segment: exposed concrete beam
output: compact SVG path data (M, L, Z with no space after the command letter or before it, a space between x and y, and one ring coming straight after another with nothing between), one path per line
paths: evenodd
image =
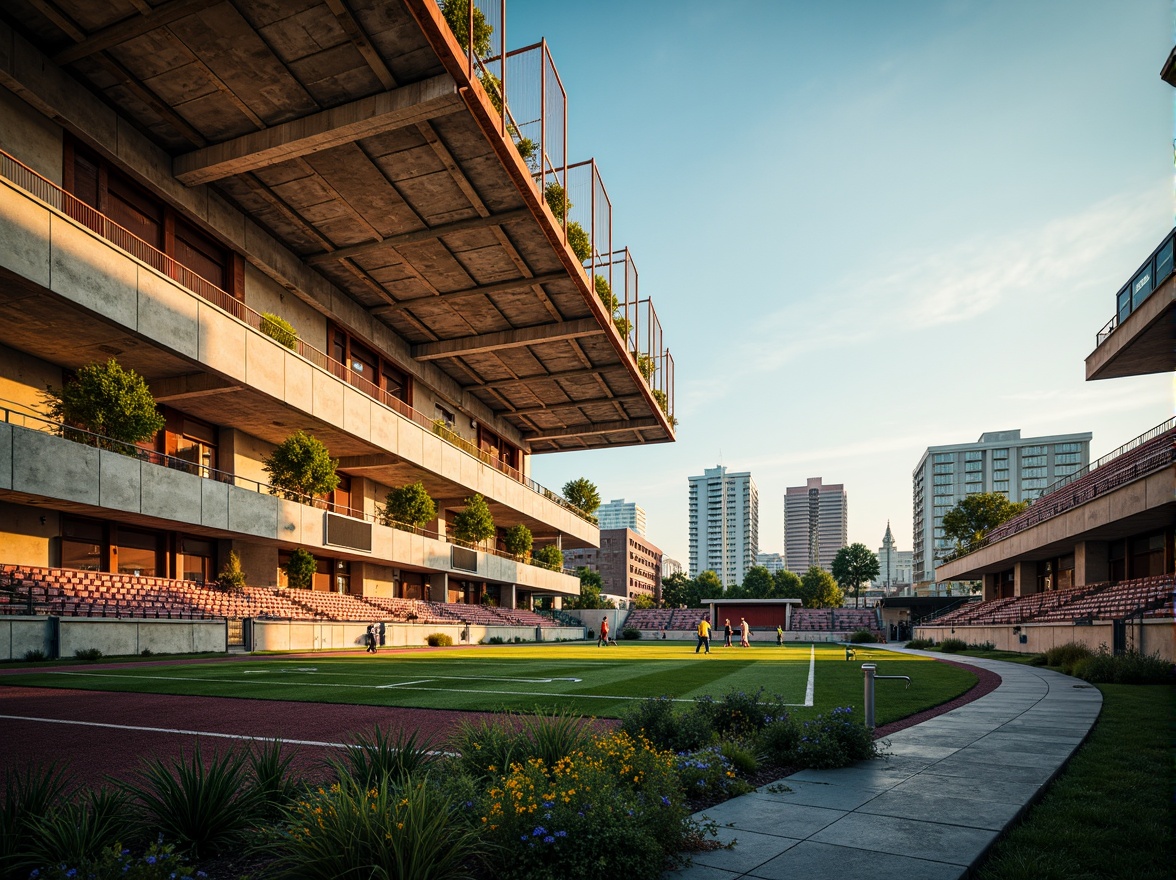
M53 62L63 66L88 56L121 44L170 23L216 5L205 0L174 0L157 7L149 14L130 17L89 35L76 44L53 56Z
M639 394L596 398L581 400L574 400L542 406L538 406L504 411L499 414L505 417L516 416L529 416L553 411L574 409L589 405L604 404L635 403L644 400L644 396Z
M243 389L244 385L227 381L211 374L201 373L194 373L174 377L158 379L149 383L152 394L157 402L169 402L226 393Z
M593 318L553 324L549 324L416 345L412 346L411 354L414 359L425 361L530 345L600 334L605 332Z
M386 453L375 453L375 454L341 457L338 461L338 469L357 470L379 468L398 464L403 460L398 456Z
M342 248L331 252L313 255L307 258L306 262L311 265L327 264L402 245L433 240L448 234L491 227L531 217L531 212L527 209L518 209L492 216L471 218L437 226L386 237L378 240Z
M404 86L217 144L177 157L173 164L174 176L188 186L210 182L257 169L455 112L465 106L451 77L446 74Z
M422 305L430 305L438 302L476 296L487 296L515 290L521 290L535 285L569 279L567 273L559 272L484 285L474 288L441 293L434 296L414 298L371 309L375 315Z
M391 72L371 42L366 33L345 0L326 0L328 6L339 22L344 31L381 82L385 89L390 90L396 88L398 84Z
M629 420L600 423L581 427L572 427L542 430L538 432L525 434L525 438L530 442L582 436L627 432L642 429L659 427L658 421L653 418L640 418Z
M502 379L484 383L467 385L463 387L483 389L493 391L518 383L529 384L536 381L559 380L565 378L577 378L589 375L597 375L609 371L624 370L624 365L619 363L607 365L560 371L544 374L521 376L516 378Z

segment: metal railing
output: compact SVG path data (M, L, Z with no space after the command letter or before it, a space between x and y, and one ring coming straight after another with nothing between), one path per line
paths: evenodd
M346 382L403 417L433 432L443 440L589 522L591 518L565 499L530 478L514 467L452 431L438 425L435 419L416 410L303 340L278 330L258 312L112 221L106 216L49 181L6 152L0 150L0 175L50 207L86 226L122 250L258 331L270 336L302 358Z
M146 463L160 466L263 494L269 494L313 508L392 528L479 552L541 568L546 567L498 549L465 542L445 533L429 530L392 520L379 513L369 514L361 510L340 506L320 497L305 495L194 462L51 420L35 412L0 408L2 422L60 437L70 442L117 453Z
M1176 427L1176 417L1173 417L1100 458L1075 472L1060 479L1042 490L1035 502L1059 490L1067 485L1108 464L1115 459L1137 448Z
M1132 278L1116 293L1116 311L1112 318L1096 335L1096 348L1104 343L1119 326L1165 281L1174 273L1174 248L1176 248L1176 229L1173 229L1132 276Z

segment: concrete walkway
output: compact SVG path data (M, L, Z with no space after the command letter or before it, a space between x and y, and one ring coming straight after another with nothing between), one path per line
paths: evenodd
M1003 677L1000 687L980 699L885 738L887 757L836 770L806 770L697 814L718 823L720 841L738 840L733 849L695 854L691 867L664 876L684 880L747 878L819 880L940 880L965 877L996 839L1041 793L1087 736L1101 709L1101 692L1082 681L1044 669L1011 663L954 656L957 661L991 670ZM883 703L888 682L879 684L878 700ZM926 652L891 649L923 656Z

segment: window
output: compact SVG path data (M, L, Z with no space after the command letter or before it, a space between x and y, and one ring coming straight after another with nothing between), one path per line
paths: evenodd
M206 583L211 582L215 577L214 573L215 549L213 541L186 537L182 537L180 541L180 551L182 556L180 568L180 579Z
M1056 464L1072 464L1081 462L1081 453L1065 453L1055 454L1054 460Z
M106 549L106 535L104 525L100 522L78 519L66 516L62 520L62 555L61 564L62 568L91 571L102 571Z
M969 461L965 463L965 472L978 472L983 470L983 461Z
M333 327L328 330L329 349L332 359L348 368L349 372L347 378L351 383L372 396L379 397L378 391L411 406L411 378L396 365L380 356L377 352L356 340L342 328Z
M454 413L448 410L439 404L435 404L435 418L444 421L446 426L450 429L454 428L456 422L456 418Z
M157 533L120 528L117 537L117 573L141 576L158 576L159 537Z
M1043 477L1047 475L1047 467L1031 467L1022 469L1022 478L1039 477Z
M933 463L950 462L954 462L955 456L951 453L940 453L933 456Z
M965 461L971 462L974 461L982 461L983 457L983 451L979 450L965 451Z
M954 475L948 474L946 475L936 475L933 479L934 485L951 485L954 481Z
M991 457L995 460L1000 460L1004 459L1007 460L1009 456L1009 449L996 449L991 451Z
M953 464L939 464L933 466L933 474L949 474L953 472L954 466Z
M1029 447L1023 447L1021 451L1022 456L1042 455L1046 453L1046 446L1031 446Z
M1055 444L1054 449L1055 453L1064 453L1081 452L1082 448L1082 444L1078 443L1063 443L1061 444Z
M1004 480L1002 481L994 481L993 486L993 491L1008 493L1009 489L1009 480Z
M1021 484L1022 490L1031 489L1036 489L1045 488L1047 481L1042 478L1034 478L1032 479L1022 479Z
M1023 467L1028 466L1037 466L1046 464L1046 457L1043 453L1042 455L1023 457L1021 463Z
M1080 465L1069 465L1063 466L1055 467L1054 472L1058 477L1067 476L1076 472L1082 469Z

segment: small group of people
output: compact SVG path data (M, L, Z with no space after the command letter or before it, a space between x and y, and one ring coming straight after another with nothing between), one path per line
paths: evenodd
M695 653L705 648L705 653L710 654L710 635L712 627L710 623L706 618L701 618L697 627L698 642ZM740 647L750 647L750 626L745 618L741 618L739 628L741 638ZM724 619L724 647L733 647L732 642L734 630L729 619ZM778 625L776 629L776 640L778 646L782 646L784 633L782 627Z

